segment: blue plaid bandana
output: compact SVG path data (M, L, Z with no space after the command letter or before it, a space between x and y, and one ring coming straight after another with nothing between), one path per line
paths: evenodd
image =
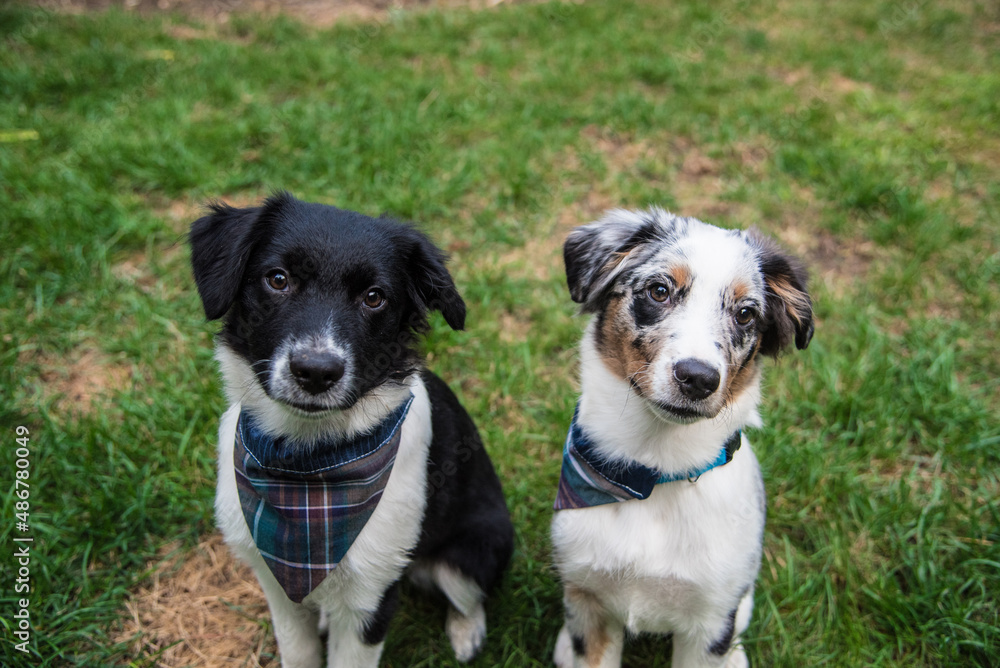
M741 431L737 431L727 439L715 460L702 468L678 474L662 474L658 471L634 462L630 463L608 462L603 460L579 424L577 407L565 443L562 468L556 500L554 506L555 510L574 509L638 499L643 500L648 498L657 484L685 480L695 481L699 476L716 467L727 464L741 445Z
M241 413L237 426L234 453L235 473L241 507L254 541L265 562L292 601L299 603L334 570L358 536L378 504L389 478L401 439L401 426L413 400L412 396L371 432L344 441L324 442L307 449L281 438L273 438L263 433L246 412Z

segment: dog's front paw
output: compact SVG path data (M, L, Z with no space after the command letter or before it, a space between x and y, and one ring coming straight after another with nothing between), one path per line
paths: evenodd
M558 636L553 655L553 660L557 668L574 668L574 654L571 636L566 626L563 626Z
M481 603L474 606L469 615L464 615L454 607L449 606L446 622L446 632L458 660L463 663L472 660L479 652L486 637L486 622L485 609Z
M725 664L725 668L749 668L749 661L742 646L736 645L730 652Z
M280 649L281 668L322 668L324 663L320 647L297 648L291 648L286 645Z

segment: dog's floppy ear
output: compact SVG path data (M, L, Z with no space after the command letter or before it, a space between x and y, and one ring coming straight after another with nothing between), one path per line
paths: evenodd
M228 311L236 298L250 253L259 233L258 219L265 208L281 207L290 196L285 193L279 193L268 200L264 207L236 208L220 202L211 203L208 208L211 213L193 222L189 235L192 268L196 284L207 318L213 320L220 318Z
M806 349L813 335L814 329L811 299L807 291L807 273L802 264L771 241L754 230L750 230L747 235L752 245L757 249L760 267L764 277L766 292L766 311L763 326L760 352L775 357L794 341L797 349Z
M673 232L673 228L683 220L656 208L641 212L618 210L609 211L603 218L594 223L578 227L570 233L564 245L563 252L569 290L572 300L583 305L583 311L592 311L599 297L613 282L616 277L629 266L636 257L635 251L645 243L654 239L669 238Z
M406 254L409 274L413 280L410 285L411 297L422 318L428 312L434 310L440 311L448 325L455 330L462 330L465 324L466 306L456 287L452 278L446 267L446 255L422 233L412 228L405 228L403 243L407 247Z

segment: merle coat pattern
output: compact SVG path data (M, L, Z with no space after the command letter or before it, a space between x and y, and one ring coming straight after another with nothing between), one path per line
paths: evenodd
M604 462L636 463L670 476L701 470L717 458L724 443L747 427L759 426L761 359L793 346L805 349L813 334L813 316L803 268L795 259L754 231L725 230L655 208L643 212L611 211L601 221L575 229L565 242L564 253L570 296L592 317L581 343L581 390L577 421ZM556 644L555 661L560 668L620 666L625 632L673 634L673 668L747 666L747 660L739 639L751 620L754 584L760 564L766 499L758 464L745 433L731 461L694 478L656 485L648 499L556 511L552 526L555 561L564 585L565 622Z

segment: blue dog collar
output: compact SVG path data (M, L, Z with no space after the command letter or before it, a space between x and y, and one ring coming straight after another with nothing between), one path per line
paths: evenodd
M727 439L715 460L703 467L680 473L665 474L635 462L627 463L607 462L595 451L593 443L586 435L578 422L578 405L565 442L561 473L557 495L554 506L555 510L582 508L637 499L643 500L648 498L656 485L684 480L694 481L706 472L730 462L742 443L742 432L738 430Z

